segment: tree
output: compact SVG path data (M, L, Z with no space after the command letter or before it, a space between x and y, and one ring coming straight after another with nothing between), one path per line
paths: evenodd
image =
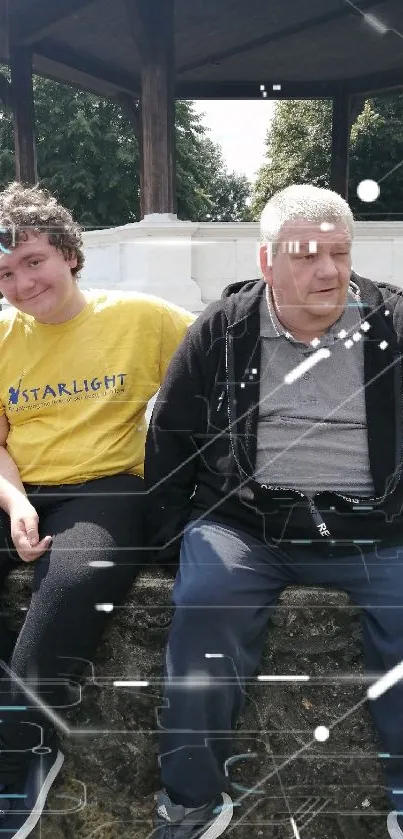
M201 118L191 109L189 118L188 104L180 101L177 105L177 178L178 212L180 216L186 217L185 212L189 213L188 218L202 221L246 221L250 218L248 204L251 188L247 177L226 171L220 148L206 136L206 130L201 123ZM186 110L182 112L184 105Z
M77 220L85 227L115 226L139 220L140 214L139 185L139 149L135 133L126 110L116 100L106 99L39 77L33 77L37 135L38 173L41 185L47 188L69 208ZM226 171L220 151L207 137L207 132L190 103L178 102L176 107L178 216L190 220L240 220L249 216L247 201L250 189L247 179ZM14 158L11 114L0 107L0 189L14 178Z
M221 151L211 140L205 140L205 151L211 178L210 208L205 220L221 222L227 222L246 221L250 220L249 202L251 186L246 176L226 171Z
M403 192L403 92L381 97L367 101L351 130L351 143L349 189L350 203L356 218L381 220L396 218L401 219ZM357 197L357 186L363 179L373 179L379 184L380 192L378 199L370 203L364 203Z
M403 159L403 94L395 94L366 101L351 130L350 145L349 202L357 218L385 218L401 212L403 180L403 166L399 166ZM330 101L322 100L299 101L291 100L277 103L274 119L266 137L267 159L259 172L255 186L251 211L256 219L269 197L277 190L294 183L312 183L318 186L329 187L330 183L332 111ZM380 197L374 202L365 204L357 197L357 186L363 179L372 179L380 183Z

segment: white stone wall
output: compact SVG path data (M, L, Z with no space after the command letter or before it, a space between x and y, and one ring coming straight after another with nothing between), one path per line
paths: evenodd
M259 227L257 223L194 223L171 220L157 222L154 216L151 220L109 229L87 232L83 235L86 261L81 277L81 287L86 288L106 288L136 290L157 295L197 313L202 311L206 304L219 297L224 287L233 282L257 278L260 274L258 263ZM357 272L376 281L387 281L403 287L403 222L357 222L353 254L353 266Z
M86 232L84 236L86 262L82 274L81 287L108 288L136 290L159 295L196 313L202 311L206 304L220 296L222 290L228 283L259 277L258 252L259 229L257 223L196 223L176 221L158 222L153 220L105 230ZM357 222L353 254L353 266L357 272L377 281L388 281L403 287L403 222Z

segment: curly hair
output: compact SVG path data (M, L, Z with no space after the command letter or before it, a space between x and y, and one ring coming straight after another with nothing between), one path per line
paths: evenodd
M72 271L73 277L77 275L84 265L84 258L81 227L73 220L71 213L64 207L45 189L34 186L25 186L18 182L12 182L0 194L0 244L7 249L25 240L27 231L33 232L34 235L47 234L49 243L63 253L64 257L69 259L74 253L77 257L77 266Z

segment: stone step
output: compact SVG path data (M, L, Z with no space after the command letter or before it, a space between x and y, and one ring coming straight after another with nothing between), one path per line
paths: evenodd
M288 808L301 826L301 839L385 839L387 803L380 771L377 746L366 703L362 704L368 682L364 676L358 611L341 591L320 588L291 586L282 592L269 629L259 675L310 676L310 681L263 682L254 677L246 683L247 707L234 735L234 754L249 755L233 764L231 777L235 797L242 794L238 786L248 789L236 810L236 820L230 834L233 839L295 839ZM163 658L172 611L171 601L172 580L162 574L146 571L134 585L124 606L116 609L81 692L76 688L77 707L67 713L60 711L70 728L70 734L62 737L67 762L50 800L52 810L41 819L40 839L119 839L123 836L148 839L153 796L159 786L157 760L157 712L162 700L162 678ZM29 602L31 571L16 565L3 598L7 615L15 629L22 624ZM115 680L148 680L146 688L119 688L113 685ZM328 727L332 734L326 742L315 741L314 732L319 725ZM262 796L249 792L258 781Z

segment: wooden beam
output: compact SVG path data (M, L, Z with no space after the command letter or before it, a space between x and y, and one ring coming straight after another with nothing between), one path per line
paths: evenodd
M131 36L143 61L147 61L149 50L149 44L152 37L150 15L147 15L147 10L141 6L142 0L125 0L125 5Z
M141 113L143 176L142 214L174 214L176 210L175 159L175 107L174 84L174 0L126 0L126 8L132 34L141 56Z
M37 173L36 152L34 107L32 81L32 54L29 48L20 45L10 36L10 60L12 95L15 153L16 175L17 180L30 184L34 184L38 181Z
M352 95L364 95L368 97L384 93L389 90L396 90L403 89L403 64L399 67L391 70L370 74L352 79L346 83L346 90Z
M249 99L260 100L265 97L270 100L297 99L312 99L333 98L339 87L338 83L329 81L309 82L299 82L295 81L283 82L279 79L264 80L260 82L245 82L241 81L229 82L183 82L178 80L176 84L175 95L177 99L187 99L191 100L200 99L223 100ZM268 96L263 97L262 85Z
M84 55L56 42L48 40L44 40L35 49L35 54L39 59L42 57L57 64L68 67L93 79L117 91L125 91L138 99L140 92L141 82L139 78L135 76L128 75L113 67L95 59L89 59ZM79 81L71 81L76 85L80 86Z
M349 146L350 126L350 98L343 88L340 88L339 92L333 99L332 128L331 174L330 179L331 189L337 192L348 201Z
M302 31L335 21L352 14L357 14L358 16L363 12L386 1L387 0L362 0L359 9L354 10L353 6L346 3L336 9L282 28L279 30L271 32L249 41L245 41L235 46L219 52L211 53L202 59L195 60L179 67L177 70L178 75L240 54L259 47L264 46L302 32Z
M55 0L37 0L37 2L30 6L29 11L25 10L23 14L16 16L16 23L19 33L19 39L21 44L28 45L38 41L45 35L52 26L65 20L71 17L95 0L63 0L63 2Z

